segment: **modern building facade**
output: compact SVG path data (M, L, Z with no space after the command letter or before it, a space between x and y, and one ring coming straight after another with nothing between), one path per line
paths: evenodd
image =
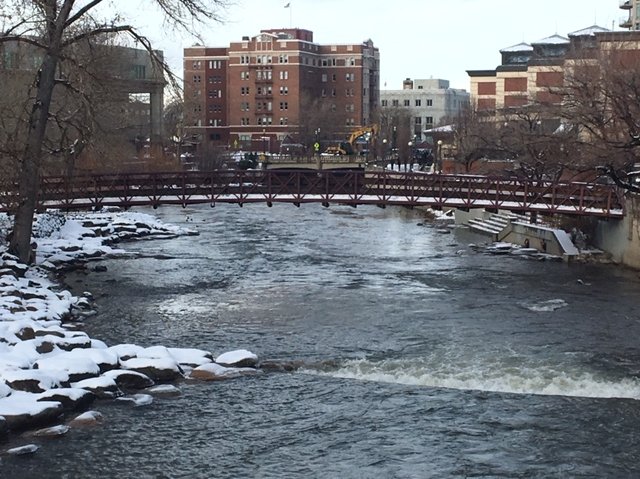
M372 123L379 101L379 52L371 40L360 43L322 45L314 42L312 31L296 28L265 29L253 37L245 37L224 47L193 46L184 50L185 135L197 139L202 153L216 149L246 150L278 152L281 144L288 142L309 142L303 136L326 125L313 125L311 109L326 109L334 113L336 131L347 132Z
M621 17L619 24L620 28L625 28L631 30L640 30L640 0L620 0L620 9L628 12L628 14Z
M566 69L571 67L577 59L583 60L594 56L594 52L613 42L629 40L629 32L611 32L607 29L597 26L593 26L571 33L566 37L557 34L531 43L522 43L500 50L503 62L493 70L468 70L472 103L478 110L495 111L512 108L517 108L534 103L556 103L561 100L552 93L553 88L563 86Z
M452 120L465 108L469 105L469 94L466 90L450 88L450 81L441 79L420 79L412 80L408 78L403 81L403 88L399 90L382 90L380 95L382 112L389 108L405 108L410 115L410 130L417 141L424 140L424 131Z

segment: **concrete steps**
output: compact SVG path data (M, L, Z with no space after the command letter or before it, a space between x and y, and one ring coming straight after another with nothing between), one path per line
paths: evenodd
M509 227L512 222L521 221L528 221L528 217L512 213L506 213L494 213L485 218L468 219L467 224L470 230L486 235L491 237L493 241L498 241L502 232Z

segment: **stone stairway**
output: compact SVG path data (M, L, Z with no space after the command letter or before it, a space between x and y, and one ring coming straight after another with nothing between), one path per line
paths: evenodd
M529 222L528 217L508 212L503 212L499 213L493 213L484 218L469 219L467 223L469 229L476 232L490 237L495 242L500 240L503 232L510 227L511 222Z

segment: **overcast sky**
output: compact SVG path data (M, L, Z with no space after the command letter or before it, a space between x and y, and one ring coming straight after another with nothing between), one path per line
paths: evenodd
M263 28L299 27L313 31L315 42L323 44L340 43L359 43L370 38L380 50L381 68L381 89L401 89L403 78L442 78L450 80L452 87L469 89L468 69L494 69L500 62L500 49L525 41L532 42L557 33L563 35L595 24L612 29L627 12L620 9L618 0L396 0L233 0L235 4L223 13L226 22L203 27L201 33L205 46L225 46L246 36L254 36ZM143 30L165 54L170 64L181 71L183 48L199 42L195 37L185 33L173 34L162 30L156 17L146 12L132 15L131 22Z

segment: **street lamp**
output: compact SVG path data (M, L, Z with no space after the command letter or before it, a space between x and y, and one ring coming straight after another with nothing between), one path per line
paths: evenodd
M387 141L388 141L385 137L382 141L383 145L382 158L384 164L383 165L386 170L387 151Z
M266 129L263 128L262 132L263 148L263 157L266 157Z
M442 149L443 141L438 139L437 144L437 167L438 173L442 173Z
M405 171L409 170L408 169L408 164L411 164L412 166L413 160L413 150L412 152L413 143L414 142L410 141L408 143L408 159L409 160L405 161Z

